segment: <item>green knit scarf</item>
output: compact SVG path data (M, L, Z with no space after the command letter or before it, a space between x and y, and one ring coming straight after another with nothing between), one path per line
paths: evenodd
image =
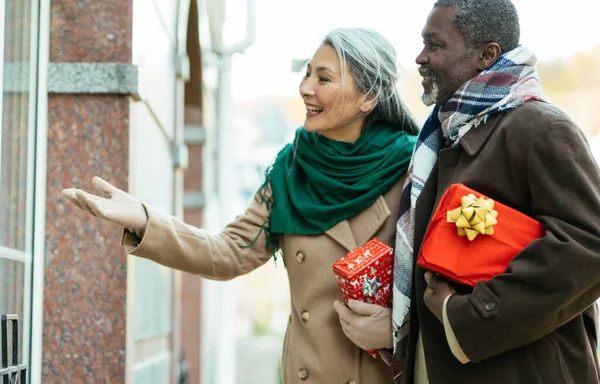
M328 139L322 135L299 128L296 132L293 143L287 144L278 154L273 164L266 172L266 179L260 191L270 213L269 221L262 226L267 233L267 246L272 245L274 254L278 249L278 237L283 234L317 235L323 233L338 223L354 216L375 202L379 196L385 194L404 174L407 170L417 137L388 124L375 124L363 132L357 141L353 143L340 142ZM266 196L266 187L269 183L271 187L273 196Z

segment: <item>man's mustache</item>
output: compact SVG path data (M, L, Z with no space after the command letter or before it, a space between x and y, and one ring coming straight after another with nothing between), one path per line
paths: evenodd
M423 67L419 67L418 72L419 70L419 74L423 77L434 77L434 72L430 69Z

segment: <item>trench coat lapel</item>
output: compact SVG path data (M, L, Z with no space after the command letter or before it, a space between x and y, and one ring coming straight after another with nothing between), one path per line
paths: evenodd
M351 228L348 219L340 222L325 232L329 236L334 240L344 247L347 252L357 247L357 243Z
M363 244L372 238L382 227L391 214L387 204L383 196L380 196L373 204L355 216L347 220L344 220L325 232L329 236L349 251Z
M351 226L357 242L358 246L362 245L374 237L380 230L390 216L391 214L390 210L383 196L380 196L376 201L376 202L366 209L350 220Z

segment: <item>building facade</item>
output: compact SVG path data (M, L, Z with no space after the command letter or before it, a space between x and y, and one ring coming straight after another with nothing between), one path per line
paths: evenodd
M2 69L0 156L0 314L17 313L20 320L20 361L27 364L31 383L198 383L200 379L201 344L200 335L201 284L199 278L171 270L148 261L127 256L120 245L119 228L99 222L62 199L61 189L72 186L91 191L91 178L96 174L159 210L185 219L192 224L202 225L202 149L204 142L202 123L202 69L198 28L198 6L196 0L5 0L0 3L0 65Z

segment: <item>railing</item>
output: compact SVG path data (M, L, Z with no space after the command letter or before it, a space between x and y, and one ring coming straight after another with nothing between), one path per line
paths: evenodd
M1 346L0 350L1 354L0 379L0 384L26 384L27 380L27 364L18 364L19 358L18 327L18 315L9 315L2 315L0 332L1 336ZM11 352L12 357L9 367L9 324L12 333Z

